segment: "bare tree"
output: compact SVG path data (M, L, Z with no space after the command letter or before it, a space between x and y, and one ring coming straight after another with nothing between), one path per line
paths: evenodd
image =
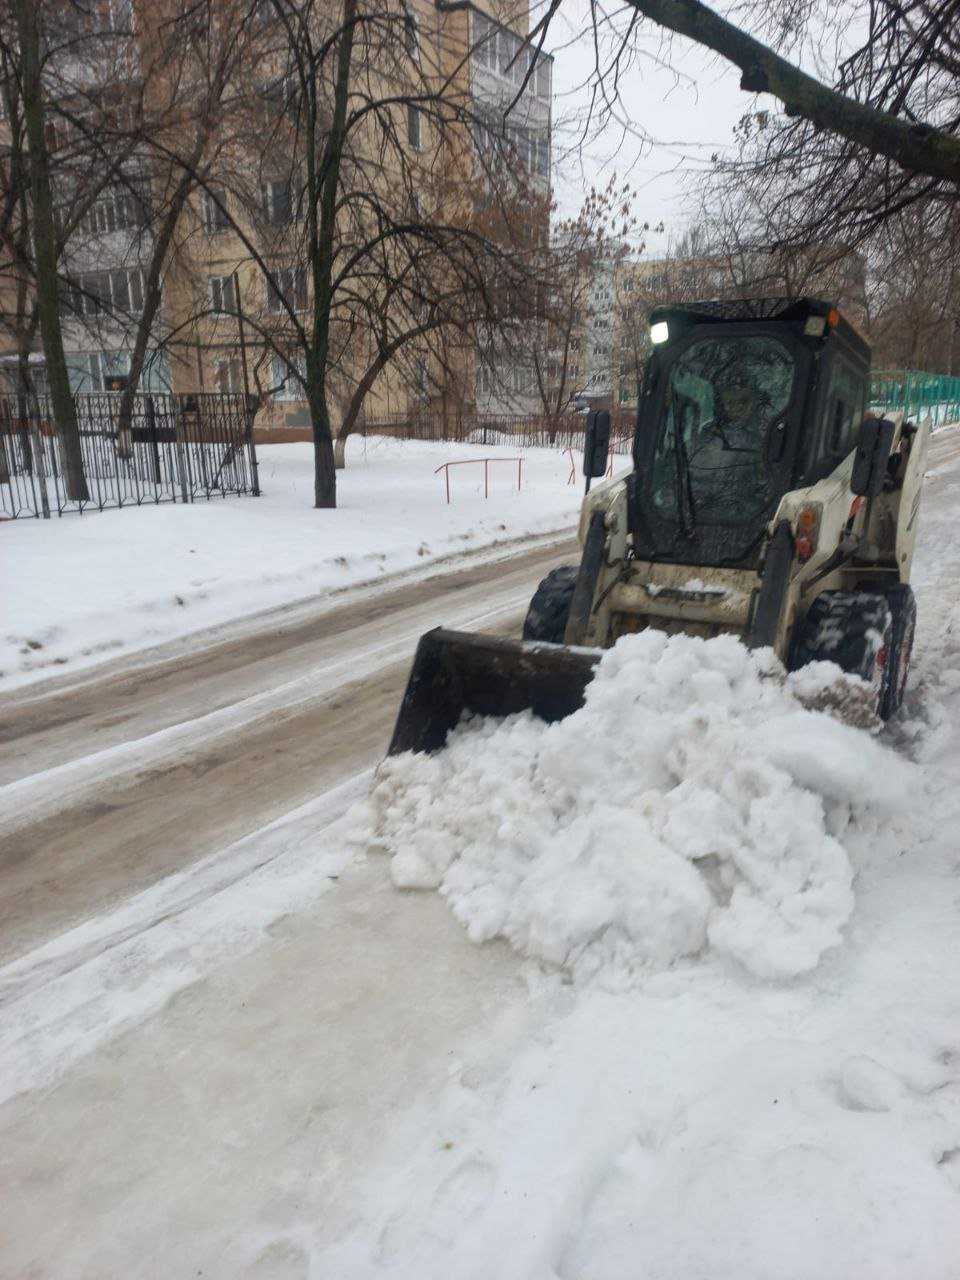
M681 235L663 258L649 260L635 259L625 260L617 274L617 287L614 305L618 383L621 403L635 403L638 397L644 366L650 353L649 314L655 306L665 303L683 303L717 296L737 296L740 291L738 282L729 271L726 259L711 241L704 226L695 224Z
M35 0L14 0L15 32L4 32L5 71L11 73L15 65L19 73L19 108L22 115L22 134L18 122L11 135L19 147L15 159L12 150L10 174L26 181L29 198L29 224L32 253L31 270L37 318L43 343L47 383L60 434L62 461L66 491L70 499L85 500L88 496L83 470L80 440L63 343L58 272L58 239L46 128L44 75L45 43L41 14ZM16 236L9 242L18 253L26 252L28 240ZM11 209L22 216L24 206L14 197ZM7 91L8 100L13 101L13 92Z
M868 253L869 311L868 326L877 364L955 374L960 366L960 210L948 216L930 206L918 205L887 221L871 242Z
M498 368L513 367L500 359L500 347L510 347L526 371L523 390L524 402L532 397L553 441L576 396L584 391L589 377L610 381L610 360L592 356L601 335L608 345L613 325L612 284L618 263L627 255L639 231L632 189L612 176L605 188L590 190L576 216L554 222L548 243L539 244L529 258L535 290L527 311L518 310L513 324L503 325L488 336L485 353L488 375L495 382ZM509 403L516 388L502 385L496 388L504 403Z
M482 317L495 316L515 287L518 255L495 235L474 181L476 109L470 94L465 55L450 58L440 35L422 43L412 10L403 1L341 0L334 6L314 0L261 0L256 11L263 42L258 53L259 78L247 68L246 103L238 96L238 115L262 121L255 149L239 141L203 172L185 155L176 158L200 185L216 217L240 241L247 266L241 297L220 298L220 314L240 316L267 358L255 361L260 386L270 389L272 369L302 393L308 405L315 448L315 499L318 506L335 506L335 413L339 410L341 447L383 370L403 362L426 362L439 382L438 353L457 349L438 334L451 327L464 333ZM199 297L192 316L177 319L178 332L203 317Z
M960 97L958 93L958 0L869 0L830 9L807 0L785 6L772 0L740 9L741 26L722 17L699 0L625 0L620 21L612 18L602 0L590 0L595 51L596 104L602 115L614 105L620 79L630 71L638 31L644 19L715 52L741 71L741 87L750 94L772 94L802 134L817 131L850 145L857 166L879 159L881 173L889 167L891 201L918 177L929 192L941 188L955 196L960 177ZM867 40L836 68L833 85L825 84L789 61L778 49L798 45L817 23L826 20L835 32L865 24ZM542 40L564 0L550 0L531 38ZM771 48L744 28L748 25L772 35ZM829 52L825 42L819 51L825 59Z

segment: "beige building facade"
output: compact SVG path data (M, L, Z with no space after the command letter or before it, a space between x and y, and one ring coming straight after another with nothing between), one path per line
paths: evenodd
M347 282L331 309L332 354L328 387L335 423L366 380L363 419L375 421L425 410L461 414L484 408L473 329L451 308L451 323L430 327L424 313L442 291L444 264L384 262L384 281L410 270L423 276L412 288L362 285L366 292L354 311L343 299L361 276L349 277L350 240L370 239L375 220L459 224L482 216L483 195L499 197L519 175L542 200L535 215L546 224L550 176L551 62L523 46L530 24L525 1L481 0L467 5L441 0L389 0L371 8L387 15L378 45L354 52L356 88L381 103L369 124L356 127L342 188L358 193L336 252ZM301 432L310 422L300 377L314 319L312 268L304 194L307 139L288 47L270 34L276 14L268 0L252 9L250 47L220 94L215 136L197 165L196 182L176 225L162 273L162 295L141 387L179 392L250 391L260 398L257 427ZM131 180L101 191L69 238L63 255L65 343L75 391L101 391L126 374L158 229L141 215L170 183L153 154L144 169L143 207L132 194L137 158L134 147L126 162ZM80 68L61 67L60 85L74 78L83 94L109 90L122 46L126 87L141 103L166 97L151 52L151 31L163 14L153 0L103 0L91 19L99 48L114 50ZM17 321L3 286L0 358L15 352ZM252 8L247 0L219 0L211 9L226 30ZM375 321L391 336L421 329L376 369L385 340ZM314 6L319 22L339 20L340 5ZM319 131L331 125L321 102L313 123ZM206 68L199 61L183 78L201 79ZM357 214L363 192L372 212Z

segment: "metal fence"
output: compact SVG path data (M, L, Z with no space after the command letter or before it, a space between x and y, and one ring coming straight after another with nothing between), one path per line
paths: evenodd
M44 516L135 505L183 502L259 492L252 419L244 396L207 393L190 395L137 394L129 423L120 423L120 392L75 395L85 497L71 493L65 474L64 448L48 396L0 395L0 511L8 518Z
M902 411L907 419L921 419L929 414L935 427L960 421L960 377L927 373L919 370L903 369L899 370L877 370L872 374L871 389L871 403L873 407L891 411Z
M357 428L358 433L373 435L384 434L406 439L459 442L485 446L498 445L527 448L537 447L582 449L584 444L585 414L569 414L556 418L534 415L465 415L455 418L423 412L404 416L376 418L367 417ZM629 451L637 413L616 411L613 415L612 435L616 442L617 451Z

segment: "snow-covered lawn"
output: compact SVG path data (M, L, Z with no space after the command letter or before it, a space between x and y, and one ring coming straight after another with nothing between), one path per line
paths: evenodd
M277 607L431 564L441 558L533 534L574 529L583 484L567 485L571 463L560 451L403 441L374 437L349 441L346 470L338 474L338 510L321 512L312 508L313 460L310 444L262 446L259 451L262 496L71 515L49 521L20 520L0 524L0 593L4 615L0 631L0 688L88 664ZM446 505L444 477L433 473L443 462L484 457L502 459L489 467L489 497L484 499L482 466L451 467L451 503ZM523 488L517 491L518 467L507 460L523 455Z

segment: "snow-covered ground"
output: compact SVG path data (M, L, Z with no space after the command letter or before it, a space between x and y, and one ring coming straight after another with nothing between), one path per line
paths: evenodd
M399 886L439 889L475 941L505 936L519 952L561 967L574 989L555 975L533 1001L542 1014L523 1046L478 1090L463 1067L435 1105L424 1108L413 1147L398 1146L368 1180L361 1226L323 1258L337 1275L673 1278L862 1277L925 1280L960 1276L960 883L960 557L953 531L960 500L956 434L934 454L917 573L922 629L906 715L877 740L805 708L757 660L727 641L628 637L602 663L583 711L554 727L519 718L468 728L442 756L388 760L367 816ZM454 1134L463 1186L452 1194L445 1141Z
M345 588L431 565L444 558L535 534L572 529L582 496L581 483L569 486L570 458L558 451L356 437L348 441L347 468L338 474L338 510L318 511L312 507L313 461L310 444L266 445L259 449L261 498L235 497L185 506L168 504L73 515L49 521L19 520L0 524L0 596L4 604L0 633L0 689L93 663L296 601L331 596ZM455 466L450 469L451 502L447 505L442 462L484 458L500 459L489 466L489 497L484 498L482 466ZM518 492L518 466L509 460L523 455L522 487Z
M809 711L759 663L726 640L702 644L638 637L613 656L586 712L551 730L519 722L467 736L446 758L390 764L367 803L363 778L0 970L5 1105L0 1110L0 1170L7 1188L2 1258L9 1276L334 1277L338 1280L811 1280L956 1280L960 1275L960 589L960 432L946 431L933 443L915 572L921 622L905 714L876 738Z

